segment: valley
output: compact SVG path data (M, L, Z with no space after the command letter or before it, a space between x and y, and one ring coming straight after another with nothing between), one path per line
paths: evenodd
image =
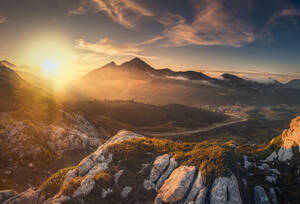
M196 184L198 178L203 177L201 188L206 194L202 198L198 188L179 196L179 200L209 199L209 202L223 203L214 196L213 191L224 193L223 189L218 189L218 182L225 182L231 193L237 192L234 198L223 195L222 199L238 199L229 203L249 203L246 199L273 199L274 195L281 202L291 202L288 197L295 185L287 175L287 171L298 167L298 153L292 149L284 149L283 142L289 148L284 129L297 129L298 125L290 122L300 114L300 107L295 96L300 90L287 88L282 85L270 85L254 83L229 75L224 75L224 79L215 79L195 72L174 72L170 70L157 70L136 58L118 67L113 62L72 83L61 96L51 92L33 81L27 81L22 78L12 69L2 64L0 68L1 90L0 129L0 201L5 197L5 204L13 202L30 204L79 203L83 200L87 203L109 202L122 203L148 202L161 203L172 203L171 198L166 196L164 190L177 182L175 177ZM167 167L156 173L157 166L161 159L169 162ZM288 96L282 102L275 99L285 89ZM96 83L93 91L87 85L91 77ZM193 175L193 178L177 176L177 171ZM286 195L270 190L276 187L284 191ZM291 168L284 165L287 159L294 164ZM250 179L252 174L267 181ZM240 187L246 178L249 183L247 187ZM180 76L187 77L184 81L172 78ZM289 137L298 142L297 136L291 133ZM278 179L278 185L267 179ZM265 95L263 99L255 100L261 94ZM262 192L261 188L268 189L268 193ZM299 198L297 189L294 198ZM119 98L113 95L120 92ZM116 180L119 174L122 180ZM243 94L235 98L239 92ZM156 174L160 180L154 179ZM277 173L277 168L283 175ZM138 174L138 180L133 179ZM299 174L294 173L293 178ZM270 103L271 99L277 100Z

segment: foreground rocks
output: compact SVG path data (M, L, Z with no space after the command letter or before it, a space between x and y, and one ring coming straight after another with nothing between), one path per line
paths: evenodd
M61 119L56 123L47 124L33 119L29 120L16 119L11 113L4 113L0 114L0 145L1 161L7 162L0 164L0 186L7 186L19 189L23 185L28 184L35 185L43 181L38 178L44 178L49 175L49 171L56 171L55 166L60 166L59 160L63 161L71 156L75 163L77 161L76 154L86 155L90 152L94 151L102 142L103 138L108 137L107 133L100 127L96 129L84 118L80 115L67 113L61 110ZM15 183L15 186L11 186L10 183Z
M282 180L283 171L279 167L286 165L285 167L294 168L295 164L288 164L279 160L281 154L274 151L262 161L251 155L241 155L239 161L230 160L230 165L223 163L224 172L220 174L207 174L207 169L200 166L187 164L175 156L177 149L158 154L153 147L164 140L152 140L141 135L123 130L103 144L99 146L97 150L85 158L77 165L66 173L63 177L62 184L55 194L47 198L41 189L31 189L19 194L12 191L3 191L0 195L1 202L18 204L29 202L40 204L78 203L122 203L187 204L240 204L245 203L266 204L291 203L283 199L282 191L286 190L279 185ZM298 137L298 131L295 130L285 134L282 145L287 148L289 143L285 142L285 138L297 145L296 140L292 140L291 136ZM135 158L128 158L124 149L133 148L131 153ZM208 154L206 158L211 156L210 152L197 150L202 154ZM296 172L295 184L299 175L299 171ZM149 144L143 147L143 142ZM292 128L299 127L295 124ZM121 157L117 152L122 152ZM220 167L212 166L220 170ZM295 155L291 158L295 159Z

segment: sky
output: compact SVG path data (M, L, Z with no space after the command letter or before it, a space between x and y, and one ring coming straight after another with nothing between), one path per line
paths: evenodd
M18 65L39 66L50 60L56 61L60 67L64 67L66 73L81 74L103 65L111 61L121 63L134 57L139 57L157 68L171 68L175 70L227 70L243 72L282 73L296 76L300 75L300 1L285 0L144 0L0 0L0 58L10 61Z

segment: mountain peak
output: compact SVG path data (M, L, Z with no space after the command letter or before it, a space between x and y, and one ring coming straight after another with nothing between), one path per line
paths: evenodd
M111 61L111 62L104 65L103 67L113 67L117 66L115 62L113 61Z
M2 60L1 62L0 60L0 65L6 66L6 67L10 68L14 68L17 66L12 63L6 60Z
M142 60L140 58L136 57L134 58L133 59L122 64L121 67L125 68L126 69L142 70L145 71L152 71L153 69L152 67Z
M144 61L137 57L136 57L131 60L129 61L132 62L144 62Z

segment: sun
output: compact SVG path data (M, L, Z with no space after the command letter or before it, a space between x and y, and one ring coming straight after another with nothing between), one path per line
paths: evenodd
M57 74L59 70L59 64L56 60L52 59L47 59L42 62L42 66L44 75L48 76L49 77Z

